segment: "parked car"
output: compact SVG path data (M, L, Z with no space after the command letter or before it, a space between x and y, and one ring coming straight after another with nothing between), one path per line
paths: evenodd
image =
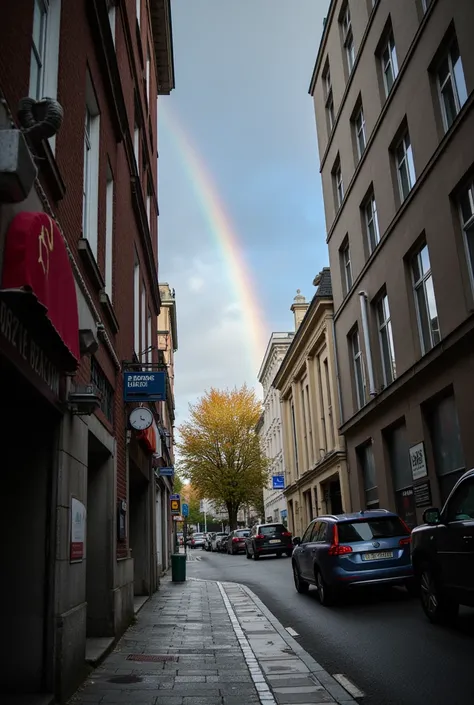
M227 541L228 535L226 532L223 536L219 537L216 543L216 547L218 552L226 553L227 551Z
M231 532L228 536L226 542L226 549L227 553L233 555L242 551L246 552L245 551L245 538L250 535L250 529L238 529Z
M279 558L285 553L290 557L293 550L292 535L282 523L270 523L268 524L257 524L251 530L249 535L245 540L245 550L247 558L257 560L264 555L276 554Z
M219 544L221 539L226 536L225 532L216 532L212 535L211 544L211 551L215 552L219 550L217 543L219 542Z
M192 549L197 548L201 548L201 550L204 546L205 541L203 533L194 533L187 541L187 545Z
M430 508L425 511L423 516L424 524L415 528L412 533L412 560L415 574L420 586L420 595L422 607L429 620L434 623L440 623L454 619L457 615L460 604L474 607L474 469L470 469L460 478L451 492L442 510Z
M179 546L182 546L184 543L184 537L182 532L178 532L177 535L177 541Z
M212 532L208 532L205 536L204 550L209 551L213 550L212 549L212 545L211 544L214 533Z
M397 514L382 509L362 511L358 513L319 516L310 523L302 538L295 537L292 564L295 586L298 593L307 593L310 583L316 586L321 605L331 605L339 593L348 588L375 585L405 585L410 592L415 592L416 588L410 556L411 533L409 528Z

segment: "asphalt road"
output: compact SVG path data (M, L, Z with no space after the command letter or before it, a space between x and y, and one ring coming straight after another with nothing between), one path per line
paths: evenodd
M379 593L357 591L333 608L321 607L313 587L307 595L299 595L294 588L290 558L263 557L257 562L246 560L244 555L231 556L224 554L208 553L197 549L191 553L202 560L187 563L188 576L205 579L240 582L252 589L285 627L291 627L299 634L297 641L331 674L345 674L365 695L360 705L466 705L474 702L474 610L461 610L459 622L455 628L434 627L426 620L417 599L411 599L403 589L395 588Z

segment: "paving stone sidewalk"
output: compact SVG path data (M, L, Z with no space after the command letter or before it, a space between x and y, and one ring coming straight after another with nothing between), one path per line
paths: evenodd
M192 580L178 585L165 578L160 589L143 607L136 620L101 666L94 671L71 700L71 705L125 705L299 705L322 703L329 705L356 705L356 701L307 654L249 589L239 584Z

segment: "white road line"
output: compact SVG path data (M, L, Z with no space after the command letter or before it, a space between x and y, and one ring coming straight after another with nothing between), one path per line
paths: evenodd
M341 674L333 674L333 678L354 698L361 698L365 697L365 693L362 691L348 679L345 675Z
M296 637L300 635L291 627L285 627L285 629L292 637Z

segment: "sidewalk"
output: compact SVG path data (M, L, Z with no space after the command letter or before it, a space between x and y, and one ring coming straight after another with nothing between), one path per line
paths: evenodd
M69 703L76 705L110 704L153 705L309 705L320 703L346 705L356 705L356 701L315 661L301 647L249 589L239 584L192 580L182 584L175 584L165 578L159 591L145 605L137 616L137 622L127 632L101 666L95 670Z

